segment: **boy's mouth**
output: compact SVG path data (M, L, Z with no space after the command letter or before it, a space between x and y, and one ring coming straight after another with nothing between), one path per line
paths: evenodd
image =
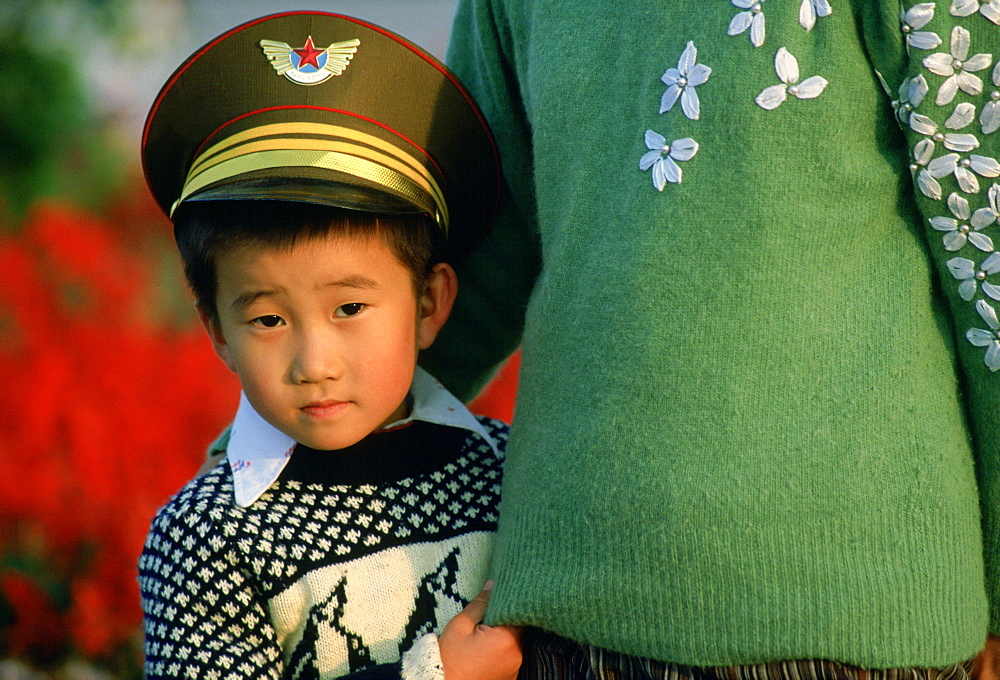
M330 400L325 400L310 403L300 408L301 411L313 417L318 418L330 417L337 414L346 408L351 402Z

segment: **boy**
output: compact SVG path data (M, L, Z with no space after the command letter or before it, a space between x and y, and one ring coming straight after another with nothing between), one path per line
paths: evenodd
M140 563L140 583L146 620L146 677L293 677L513 678L520 662L515 630L479 626L488 592L462 609L483 584L492 543L506 427L498 421L473 416L416 364L418 350L428 347L447 318L458 285L450 262L463 258L482 234L497 193L496 158L487 126L456 80L432 58L397 36L348 16L296 11L262 18L224 34L188 59L167 82L153 106L143 135L143 160L151 190L172 221L202 321L220 358L240 377L243 392L232 430L219 441L226 459L189 484L156 515Z

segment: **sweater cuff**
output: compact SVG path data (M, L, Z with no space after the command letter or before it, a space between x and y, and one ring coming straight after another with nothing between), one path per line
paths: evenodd
M444 680L444 671L441 659L437 636L433 633L429 633L416 640L412 647L402 655L402 680Z

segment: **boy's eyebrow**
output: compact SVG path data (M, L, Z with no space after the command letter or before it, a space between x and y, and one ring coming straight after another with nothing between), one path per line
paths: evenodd
M378 282L370 278L360 275L350 275L343 278L326 283L324 287L338 287L362 290L376 290L382 288ZM276 294L275 290L262 289L247 291L237 296L231 304L231 309L238 312L247 308L260 298L272 296Z

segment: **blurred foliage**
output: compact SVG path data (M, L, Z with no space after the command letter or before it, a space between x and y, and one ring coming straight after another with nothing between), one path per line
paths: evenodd
M119 178L121 160L114 157L114 145L103 143L100 113L86 87L82 64L96 37L114 41L131 0L5 0L0 6L0 224L9 230L18 224L34 200L40 197L63 196L89 208L101 205Z

